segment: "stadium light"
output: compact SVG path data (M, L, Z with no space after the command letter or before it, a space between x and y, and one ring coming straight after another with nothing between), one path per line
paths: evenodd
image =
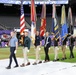
M5 3L4 6L12 6L12 4L9 4Z

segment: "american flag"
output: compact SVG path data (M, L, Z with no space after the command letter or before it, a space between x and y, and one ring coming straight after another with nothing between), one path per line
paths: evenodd
M21 10L20 23L20 34L22 35L25 29L25 22L24 13L23 4L23 0L21 0Z

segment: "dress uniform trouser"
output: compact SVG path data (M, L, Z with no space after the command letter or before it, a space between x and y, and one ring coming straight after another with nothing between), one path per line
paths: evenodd
M45 55L45 61L49 60L47 61L51 60L49 58L48 51L49 53L49 48L48 47L44 47Z
M29 62L27 54L28 52L28 48L26 47L24 47L23 50L24 62L24 64Z
M54 48L55 57L54 58L55 60L58 59L58 51L59 49L56 45Z
M40 55L39 51L40 52L39 48L41 47L39 46L38 45L35 49L36 55L36 62L38 62L38 60L41 61Z
M73 57L74 59L73 49L74 45L70 45L72 46L69 46L70 52L70 58Z
M66 45L62 45L62 46L63 58L66 58L66 52L65 54L66 49Z
M16 64L18 67L18 63L14 52L15 51L15 47L10 47L10 58L9 56L10 60L9 66L11 66L12 61L12 57L13 57Z

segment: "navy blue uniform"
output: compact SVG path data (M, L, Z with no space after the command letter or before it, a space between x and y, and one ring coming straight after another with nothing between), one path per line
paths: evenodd
M54 46L58 46L59 38L58 40L54 39Z
M67 37L63 40L62 45L66 45Z
M46 37L45 40L45 44L44 48L45 54L45 61L49 60L47 61L51 60L49 59L49 55L48 54L49 48L51 45L51 38L50 37Z
M41 37L39 36L35 36L35 44L33 45L38 46L40 45Z

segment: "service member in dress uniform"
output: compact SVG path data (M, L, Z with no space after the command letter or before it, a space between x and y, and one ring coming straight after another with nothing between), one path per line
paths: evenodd
M36 31L35 41L34 46L35 44L35 48L36 60L33 64L34 65L36 65L38 62L38 64L42 63L40 55L40 52L41 48L40 48L42 44L41 38L39 34L39 31Z
M28 51L29 53L31 41L29 37L28 36L29 31L27 29L24 33L25 36L23 42L24 40L23 44L24 42L23 47L24 45L23 52L24 60L22 65L19 65L22 67L30 65L30 63L27 55Z
M54 44L54 52L55 56L53 61L59 61L58 52L59 48L58 48L59 38L57 39L56 37L55 39L55 35L53 38Z
M12 59L13 57L14 59L14 60L16 64L17 65L13 67L15 68L18 67L18 63L15 55L17 51L18 45L18 40L14 31L11 31L11 38L9 42L10 50L10 55L9 60L10 58L9 63L9 65L5 68L7 69L11 69Z
M51 38L49 36L49 32L46 32L45 34L45 38L44 42L45 40L44 49L45 55L45 59L44 63L47 62L51 61L50 60L49 55L48 56L49 49L51 45Z

